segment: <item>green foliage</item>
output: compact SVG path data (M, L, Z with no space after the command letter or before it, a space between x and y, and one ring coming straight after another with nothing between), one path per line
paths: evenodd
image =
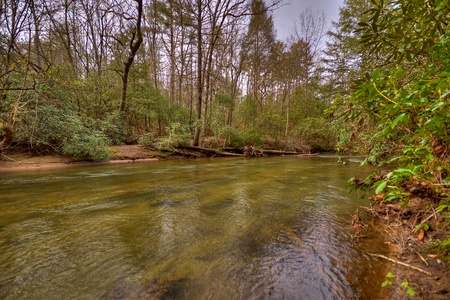
M153 148L154 146L155 139L154 134L150 133L147 133L139 137L138 142L139 145L144 148L149 149Z
M325 103L321 101L315 94L317 89L310 85L305 86L300 86L295 89L292 101L291 116L297 123L309 117L315 117L322 116L324 111L326 107Z
M435 144L450 145L450 67L450 33L437 22L443 18L448 18L448 2L443 0L425 5L420 1L390 0L392 1L372 1L376 5L368 11L369 17L368 21L359 23L363 43L369 50L369 57L380 62L379 67L374 69L359 82L358 90L352 95L352 101L362 110L351 116L372 114L375 125L373 133L368 141L371 147L367 162L378 164L395 164L395 170L382 179L374 182L372 186L376 193L384 196L387 201L402 201L403 206L408 203L409 194L402 189L402 183L413 178L432 183L443 183L442 172L449 169L448 160L435 155L433 148Z
M40 153L59 152L61 149L62 142L70 136L71 123L66 121L73 119L74 112L62 106L58 106L52 103L47 102L38 106L30 106L28 114L21 115L20 118L16 124L16 140L19 144L26 145L30 151Z
M382 287L387 287L385 286L391 285L393 284L392 280L393 280L394 277L395 279L395 275L394 275L390 272L386 275L387 279L388 280L386 280L382 283Z
M113 145L118 145L126 139L125 125L123 119L117 111L107 115L104 119L98 120L92 120L92 128L103 133Z
M110 132L118 130L112 125L105 126L109 121L95 120L85 117L79 115L75 106L70 100L70 96L62 90L57 88L50 89L47 85L42 85L36 92L30 95L28 100L22 107L24 111L19 114L15 124L16 130L16 142L20 145L26 145L29 150L36 153L62 153L70 155L77 159L105 160L109 158L109 149L110 139L103 133L101 128Z
M415 292L413 288L411 287L409 287L409 282L406 281L401 283L401 286L406 289L406 294L412 297L413 296L415 295Z
M374 128L372 120L372 115L361 107L353 97L337 95L334 100L334 104L325 110L325 114L331 121L330 123L337 140L336 149L338 152L349 153L367 153L373 151L386 151L386 147L384 143L379 143L374 141Z
M432 248L438 252L442 258L448 261L450 261L450 237L448 237L442 240L436 240L433 245Z
M436 209L437 212L446 212L450 211L450 202L447 200L441 200L437 208Z
M271 137L276 140L282 139L284 136L284 132L286 123L286 119L279 113L278 114L275 110L271 110L261 116L259 122L258 131L263 132L262 136Z
M161 139L161 140L158 145L158 150L172 151L177 147L188 144L191 136L189 132L190 131L188 127L184 126L183 126L179 123L175 123L170 126L169 131L169 135L165 138Z
M258 119L258 101L250 96L246 96L239 105L237 114L238 114L239 119L243 122L245 128L247 128L253 125Z
M110 159L109 142L105 135L101 132L97 131L92 131L88 130L80 124L75 121L73 125L81 125L73 130L70 134L69 138L66 139L63 144L63 153L72 156L75 160L81 159L85 159L97 161L102 161Z
M403 282L402 282L400 286L405 289L406 294L412 297L413 296L415 295L414 289L409 285L409 282L405 281ZM394 284L393 279L394 281L395 275L390 272L388 272L388 273L386 276L387 279L381 285L383 288Z
M118 99L120 98L120 82L115 77L111 78L111 76L100 76L92 72L88 77L75 79L66 84L70 85L70 89L65 90L66 94L71 103L75 106L81 116L98 120L105 120L109 118L116 118L117 116Z
M242 139L245 145L261 146L264 142L263 134L261 133L260 129L255 126L253 126L248 129L244 131L242 135Z
M241 133L235 128L228 125L221 127L217 130L217 136L226 140L226 144L233 147L239 147L244 146L244 139Z
M303 120L301 124L297 125L295 136L300 139L304 140L316 150L330 151L334 149L336 144L336 138L331 126L329 122L323 117L310 117Z

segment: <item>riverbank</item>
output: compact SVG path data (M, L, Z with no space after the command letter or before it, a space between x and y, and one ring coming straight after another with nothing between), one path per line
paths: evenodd
M146 149L138 145L123 145L119 146L110 146L110 159L106 161L97 161L75 160L71 157L57 154L37 156L22 152L10 152L3 154L0 160L0 172L26 171L56 169L77 166L89 166L113 164L165 160L171 160L185 158L217 157L221 156L234 157L247 157L270 156L284 155L304 157L314 156L318 153L311 153L292 151L288 151L269 149L258 149L251 146L240 148L225 148L220 150L209 148L185 146L168 151L162 151Z
M381 280L386 285L378 288L385 289L389 295L389 299L449 299L450 291L450 271L448 263L435 246L437 240L443 240L450 235L449 221L442 217L438 216L427 200L423 198L414 198L408 206L402 207L397 203L390 204L375 202L370 207L360 208L356 211L352 221L354 227L357 243L365 243L366 237L366 232L375 232L384 237L385 243L390 246L391 252L388 256L371 253L367 249L367 254L378 260L391 262L393 267L386 271L386 277ZM408 292L414 294L413 298Z
M0 161L0 172L32 171L37 170L46 170L66 168L77 166L89 166L113 164L124 163L129 163L149 161L156 161L160 160L155 152L144 149L138 145L125 145L121 146L111 146L111 159L103 162L83 161L77 161L68 156L54 154L52 155L32 156L26 153L20 152L6 153Z

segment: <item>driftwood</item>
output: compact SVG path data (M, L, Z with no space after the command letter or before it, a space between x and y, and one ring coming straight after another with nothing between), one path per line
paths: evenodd
M430 276L433 275L429 272L414 266L401 262L397 260L392 259L383 255L370 253L366 253L369 255L373 257L383 258L384 259L395 263L418 271L428 275Z
M195 146L183 146L179 148L182 149L192 150L207 154L207 155L212 156L226 156L241 157L245 156L243 154L228 152L210 148L206 148Z
M280 150L259 150L258 148L258 151L260 151L265 154L274 155L297 155L300 153L296 152Z
M317 154L311 154L299 152L292 151L278 150L271 150L259 149L255 147L251 146L239 147L225 147L221 149L206 148L197 146L185 145L177 148L174 152L187 156L192 157L199 157L192 153L187 153L183 150L189 151L190 150L198 152L210 157L213 156L219 156L223 157L227 156L232 157L252 157L272 155L283 155L303 157L316 156Z
M279 150L261 149L256 148L251 146L246 146L248 147L240 147L242 148L234 147L224 147L223 150L231 152L242 153L247 149L250 148L255 152L263 154L272 155L288 155L309 156L314 156L318 154L316 153L312 154L294 151Z

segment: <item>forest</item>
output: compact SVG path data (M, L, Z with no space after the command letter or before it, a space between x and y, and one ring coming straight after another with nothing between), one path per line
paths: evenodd
M3 1L1 15L1 96L0 117L3 133L10 132L10 139L3 138L3 148L9 146L22 147L34 153L60 152L78 157L89 157L95 160L108 159L108 145L131 143L166 148L192 142L196 146L201 145L204 138L208 138L209 146L231 146L260 145L269 140L279 149L300 146L323 150L332 150L337 142L330 125L330 117L323 112L332 102L333 81L322 60L321 43L326 33L324 15L308 10L301 14L296 29L287 42L277 41L272 12L283 3L279 0L267 4L263 0L248 1L115 1L66 0L61 1Z
M367 155L366 163L381 166L390 165L392 172L376 174L364 180L352 179L354 187L372 189L381 201L397 201L406 205L416 191L433 199L437 213L449 212L448 187L450 152L450 30L450 2L446 0L346 0L340 9L339 19L329 29L324 14L306 9L302 11L287 40L277 40L272 14L284 1L242 0L82 0L28 1L6 0L0 2L0 148L4 153L18 149L35 154L57 153L100 161L109 159L111 145L133 144L165 150L188 144L213 148L253 146L306 152L329 151ZM439 244L448 254L450 241L448 237Z

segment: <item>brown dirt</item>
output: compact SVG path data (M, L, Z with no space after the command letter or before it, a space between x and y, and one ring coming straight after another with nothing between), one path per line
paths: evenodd
M396 276L392 280L393 284L385 287L389 295L388 299L406 299L411 298L406 294L407 288L400 286L404 282L408 282L409 286L413 288L415 293L414 299L450 299L450 271L448 263L431 250L433 244L436 239L442 239L449 234L449 222L436 218L435 212L429 208L428 199L420 198L414 198L406 208L400 208L398 204L389 204L375 203L373 207L367 208L365 213L361 213L362 216L354 218L353 222L357 233L361 236L360 243L365 243L364 235L367 229L374 230L384 237L386 242L391 246L391 253L386 256L392 264L392 270L387 270ZM430 228L425 232L415 230L419 224L426 221ZM414 268L420 269L431 274L430 276ZM379 257L377 259L387 261L387 258ZM407 266L401 265L399 262L409 265Z
M70 156L58 155L51 155L33 156L20 152L3 154L0 160L0 172L30 171L63 168L67 168L75 166L94 165L96 164L101 165L117 163L131 163L137 161L155 161L159 160L157 157L158 153L148 150L142 148L138 145L124 145L122 146L115 146L111 147L111 160L104 162L74 161Z

